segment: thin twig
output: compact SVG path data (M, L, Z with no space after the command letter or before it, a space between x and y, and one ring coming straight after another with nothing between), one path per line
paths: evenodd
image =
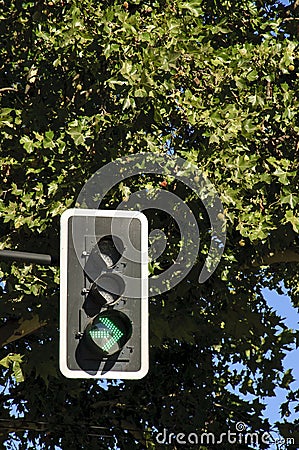
M5 88L0 88L0 93L3 92L9 91L13 91L17 92L19 91L15 88L11 87L3 87Z

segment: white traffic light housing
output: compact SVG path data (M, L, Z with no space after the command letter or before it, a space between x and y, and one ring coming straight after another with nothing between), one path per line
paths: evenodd
M148 235L147 219L142 213L134 211L108 211L85 209L71 209L64 212L61 217L60 308L60 370L67 378L99 378L122 379L139 379L146 375L148 368L148 259L147 255Z

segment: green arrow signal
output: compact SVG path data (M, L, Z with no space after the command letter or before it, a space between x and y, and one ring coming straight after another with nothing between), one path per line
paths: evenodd
M105 327L105 329L92 329L89 333L92 339L110 339L103 345L102 349L107 352L108 352L113 345L118 342L123 335L124 334L112 321L105 317L100 317L99 320Z

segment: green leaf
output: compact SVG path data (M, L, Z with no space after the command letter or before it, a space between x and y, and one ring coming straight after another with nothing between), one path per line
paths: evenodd
M250 71L249 73L247 73L246 77L248 81L253 81L257 79L258 77L258 72L255 70Z
M188 2L182 3L178 5L180 9L187 10L193 15L196 17L198 17L201 13L202 15L201 3L203 2L195 1L190 1L192 2Z
M34 143L28 136L24 136L20 139L20 143L23 144L24 149L29 153L30 153L34 152L35 148Z
M291 223L292 226L294 231L297 233L299 233L299 217L295 216L294 215L292 210L288 210L285 215L285 218L284 223Z
M9 368L11 365L12 369L13 375L17 383L25 381L24 380L24 378L21 367L22 360L22 356L19 354L13 354L11 353L1 360L0 361L0 365L4 366L5 368Z
M280 200L281 204L289 204L292 210L296 206L299 201L299 197L291 193L285 196L282 196Z
M82 126L78 125L70 128L67 132L72 138L76 146L83 144L85 140L84 137L82 130Z
M284 388L289 388L289 386L295 379L292 374L292 369L288 369L284 374L283 378L281 382L281 386Z
M24 377L23 374L19 361L14 361L13 364L13 371L16 382L19 383L24 381Z

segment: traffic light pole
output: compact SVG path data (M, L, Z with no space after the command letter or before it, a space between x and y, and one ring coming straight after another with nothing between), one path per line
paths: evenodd
M59 264L58 259L50 255L46 254L41 254L28 252L24 252L11 250L0 250L0 260L9 260L26 262L44 265L54 265L58 266Z

